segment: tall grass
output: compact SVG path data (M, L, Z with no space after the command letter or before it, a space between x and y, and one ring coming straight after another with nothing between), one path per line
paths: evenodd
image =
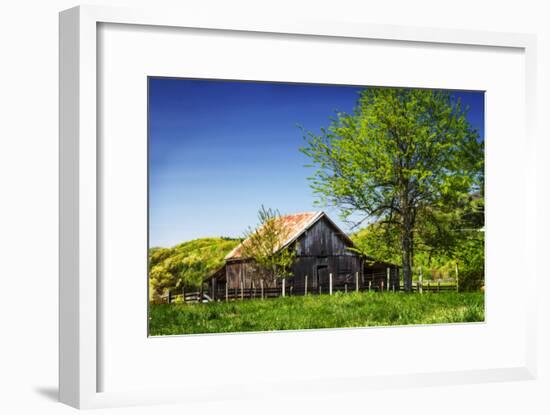
M150 305L149 335L165 335L211 333L282 330L375 326L468 322L477 322L484 321L484 293L434 293L416 294L363 292L365 293L337 293L333 296L325 295L315 295L304 297L281 297L274 299L206 303L202 304L174 304Z

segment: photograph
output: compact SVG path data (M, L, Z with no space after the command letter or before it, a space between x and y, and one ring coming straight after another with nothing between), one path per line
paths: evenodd
M301 330L485 322L485 208L484 190L485 92L401 87L179 78L149 76L148 81L148 228L147 267L149 336Z

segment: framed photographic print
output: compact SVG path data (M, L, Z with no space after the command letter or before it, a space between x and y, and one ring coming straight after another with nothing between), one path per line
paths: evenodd
M79 7L60 13L60 221L60 400L78 408L246 397L252 392L273 394L291 389L311 395L384 385L445 384L532 378L536 374L532 289L537 271L527 255L535 244L533 159L534 39L530 36L311 21L297 23L208 18L98 7ZM517 291L517 268L523 269L522 290ZM411 359L429 349L430 359ZM213 399L208 392L214 385L221 392ZM509 190L522 194L510 204Z
M355 327L484 321L484 92L420 89L149 77L148 81L149 135L149 335ZM410 297L399 292L425 294Z

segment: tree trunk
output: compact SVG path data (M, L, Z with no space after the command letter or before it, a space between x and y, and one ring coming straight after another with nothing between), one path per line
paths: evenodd
M410 240L408 236L404 233L402 236L402 263L404 283L404 289L406 292L410 292L412 288L412 258L410 244Z
M406 208L403 213L403 220L401 232L402 263L404 282L404 290L409 293L412 289L412 281L413 259L413 222L412 217Z

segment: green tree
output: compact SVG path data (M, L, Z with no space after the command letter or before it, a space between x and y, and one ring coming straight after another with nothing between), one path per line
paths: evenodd
M360 93L357 105L352 114L339 113L320 134L305 131L306 145L302 150L311 160L316 169L311 179L311 185L322 203L337 206L345 219L357 218L356 225L364 221L392 225L398 230L405 289L411 290L413 261L415 246L415 230L420 219L429 215L429 209L445 212L453 209L483 187L483 143L466 118L466 109L446 91L400 88L368 88Z
M254 268L254 273L255 277L264 280L269 287L278 279L291 276L291 267L294 261L295 255L295 250L290 247L282 247L289 237L289 231L285 224L278 210L267 209L262 205L258 213L259 224L256 229L250 228L245 232L245 240L242 245L242 256L247 259L252 259L250 266Z
M377 259L375 260L398 264L401 258L400 253L399 233L395 226L375 222L367 226L352 234L350 238L354 241L354 246L353 250L359 253Z

